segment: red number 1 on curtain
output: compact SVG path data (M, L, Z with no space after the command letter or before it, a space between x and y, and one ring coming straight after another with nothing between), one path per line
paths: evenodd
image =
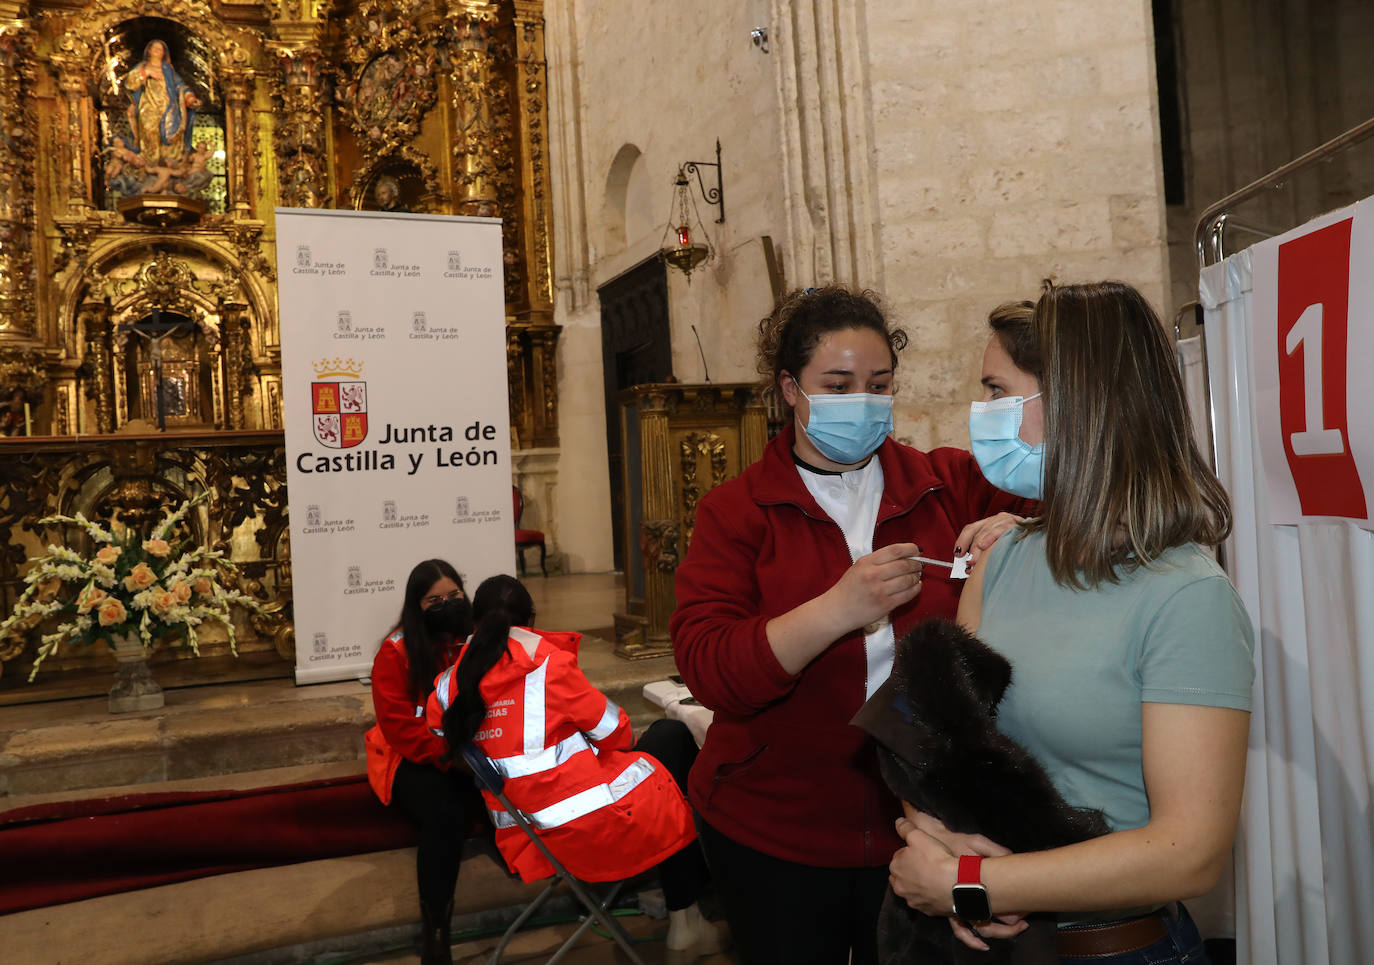
M1281 435L1286 456L1304 516L1367 517L1365 492L1350 448L1347 415L1347 342L1352 221L1348 218L1278 246L1277 346Z

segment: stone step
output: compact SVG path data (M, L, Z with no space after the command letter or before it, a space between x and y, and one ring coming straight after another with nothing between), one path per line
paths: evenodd
M0 800L13 796L52 795L119 786L152 784L301 765L362 760L362 733L375 722L369 688L357 680L297 687L289 680L262 680L219 686L182 688L166 691L166 705L157 710L111 716L104 698L85 698L54 703L0 708ZM585 637L579 661L590 681L627 710L638 731L660 715L659 709L642 698L642 685L675 672L671 656L629 662L613 656L611 642Z
M414 848L409 848L215 876L0 916L0 940L7 963L81 962L85 965L185 965L215 961L391 929L400 929L407 939L419 933ZM460 919L526 904L544 885L524 885L485 853L473 853L464 861L455 898L455 916Z

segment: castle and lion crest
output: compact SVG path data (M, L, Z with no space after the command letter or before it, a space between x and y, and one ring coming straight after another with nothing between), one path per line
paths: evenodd
M361 380L362 363L352 359L332 358L312 363L317 378L312 383L312 429L315 439L323 446L336 449L349 449L363 442L367 434L367 403L366 382Z

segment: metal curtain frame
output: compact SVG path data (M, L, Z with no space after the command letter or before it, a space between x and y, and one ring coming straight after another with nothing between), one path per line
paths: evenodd
M1280 187L1294 174L1337 154L1374 134L1374 116L1319 146L1277 168L1209 206L1200 216L1195 229L1195 242L1200 269L1220 261L1225 257L1225 232L1228 224L1235 228L1266 237L1272 236L1274 232L1239 222L1227 213L1232 207L1261 194L1267 189Z

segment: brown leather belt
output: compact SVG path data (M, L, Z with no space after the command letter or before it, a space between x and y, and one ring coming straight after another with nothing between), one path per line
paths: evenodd
M1171 909L1166 908L1142 917L1094 926L1072 926L1058 929L1057 952L1061 958L1087 958L1102 957L1130 952L1145 948L1167 937L1165 918Z

